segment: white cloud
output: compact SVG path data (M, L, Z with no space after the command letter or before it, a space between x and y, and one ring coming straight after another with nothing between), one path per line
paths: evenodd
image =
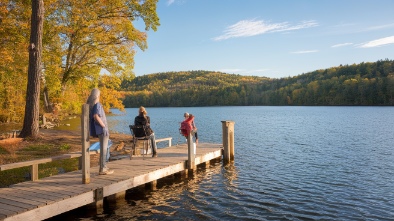
M269 23L262 20L242 20L226 28L223 35L214 38L212 39L216 41L225 40L230 38L247 37L258 35L266 33L277 32L281 32L285 31L302 29L307 28L318 26L318 24L314 21L304 21L296 25L291 25L287 22L279 23Z
M217 72L230 73L234 73L244 71L241 69L221 69L216 71L219 71Z
M342 44L338 44L331 46L333 48L340 47L349 46L347 45L351 45L354 43L340 43Z
M366 43L361 44L357 47L363 48L367 48L378 47L389 44L394 44L394 36L390 36L390 37L383 38L375 40L370 41Z
M340 24L332 26L335 27L347 27L345 28L351 27L357 25L354 23L343 23L341 22Z
M377 26L368 27L367 29L368 31L372 30L372 31L376 30L385 29L392 29L390 28L394 27L394 23L390 24L389 24Z
M269 71L269 69L257 69L253 70L237 69L221 69L216 71L219 71L217 72L230 73L244 75L249 75L255 73L259 73Z
M291 52L289 53L296 54L302 54L311 53L315 53L319 51L317 50L308 50L304 51L299 51Z
M167 4L168 6L174 3L176 1L174 0L167 0Z
M224 73L233 74L237 74L247 76L253 76L270 77L266 75L268 71L272 72L272 70L268 69L254 69L250 70L246 69L228 68L224 68L224 69L217 70L215 71ZM270 73L271 75L274 73ZM264 72L265 74L262 73ZM273 75L272 77L274 77Z

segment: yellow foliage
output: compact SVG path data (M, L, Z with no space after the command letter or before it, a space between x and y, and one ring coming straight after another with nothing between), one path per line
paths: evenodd
M124 109L121 99L125 96L118 91L121 81L119 77L128 78L133 77L134 55L136 46L143 50L147 49L147 35L145 31L151 29L155 31L160 24L156 11L157 0L136 1L132 0L105 0L91 1L69 0L65 1L51 0L45 0L45 13L42 62L44 66L41 90L46 86L49 94L50 103L62 105L62 109L72 113L80 113L81 105L85 103L91 89L98 86L102 90L103 104L108 112L111 107ZM26 93L28 61L29 57L28 50L30 31L31 1L12 1L12 7L8 7L8 1L0 0L0 55L1 59L0 66L0 115L5 114L11 120L18 116L23 119ZM145 23L145 30L138 30L132 23L137 19L142 19ZM99 71L105 69L114 77L101 76Z

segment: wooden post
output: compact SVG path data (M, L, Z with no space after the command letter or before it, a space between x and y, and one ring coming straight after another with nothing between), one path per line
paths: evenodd
M82 154L81 158L82 164L82 183L85 184L89 184L90 182L90 155L89 151L90 143L89 137L90 139L89 122L89 106L88 104L84 104L82 108L81 124L82 136Z
M187 138L188 148L188 157L187 168L190 170L194 170L195 168L195 158L193 142L191 133L189 133Z
M209 168L210 164L210 161L205 161L207 162L203 163L203 167L206 169Z
M43 125L46 125L46 117L44 113L42 116L43 121L42 122Z
M102 187L94 190L93 195L94 193L94 202L89 205L89 208L90 210L94 210L96 214L102 214L103 212L104 198L103 187Z
M35 164L31 165L31 181L35 181L38 180L38 164Z
M189 170L187 169L179 172L180 178L188 178L189 174Z
M154 191L152 190L157 190L157 180L154 180L150 182L145 184L145 188Z
M106 201L110 203L112 205L117 203L117 201L119 201L124 200L126 195L126 191L122 191L111 195L107 197L106 196Z
M231 121L222 121L223 142L224 153L223 154L223 161L226 163L231 162L229 161L234 160L234 126L235 122Z

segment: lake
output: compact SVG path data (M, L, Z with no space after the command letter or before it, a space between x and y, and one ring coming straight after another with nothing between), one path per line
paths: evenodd
M178 132L179 124L183 119L183 112L195 114L200 142L222 143L222 134L221 121L230 120L235 122L235 163L224 166L220 163L213 164L203 171L199 171L193 178L164 184L154 191L140 191L136 190L128 192L125 199L117 204L104 207L104 214L87 214L80 210L68 213L67 217L71 220L394 220L394 107L285 107L260 106L256 107L204 107L182 108L146 108L157 138L173 137L173 145L185 142ZM129 108L123 113L116 111L114 116L107 116L111 132L130 133L129 128L138 112L138 108Z

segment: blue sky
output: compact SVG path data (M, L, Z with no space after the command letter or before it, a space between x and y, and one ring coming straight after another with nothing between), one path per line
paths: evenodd
M136 76L161 72L198 70L217 71L233 74L278 78L298 75L320 69L324 69L341 65L356 64L363 62L373 62L384 59L394 60L394 0L389 0L159 0L157 10L161 25L156 32L148 31L148 48L144 51L136 50L134 72Z

